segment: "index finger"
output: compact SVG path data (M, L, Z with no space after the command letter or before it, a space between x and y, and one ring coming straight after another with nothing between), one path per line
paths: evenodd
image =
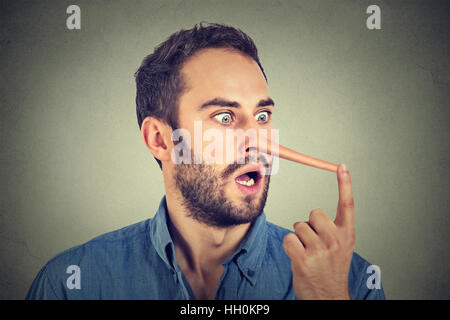
M354 200L352 190L351 178L349 172L348 168L345 164L341 164L338 168L337 174L339 194L339 198L337 211L335 221L335 225L346 228L351 228L348 230L353 230L354 224Z

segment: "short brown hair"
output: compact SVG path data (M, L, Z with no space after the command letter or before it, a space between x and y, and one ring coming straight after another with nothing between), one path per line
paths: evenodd
M162 120L174 129L178 128L178 100L185 87L184 81L180 72L184 62L199 50L209 48L228 48L236 50L252 58L258 64L267 82L267 78L259 61L257 49L252 39L242 31L233 27L221 24L202 22L187 31L183 29L173 34L165 41L156 47L153 53L145 57L141 65L135 74L137 91L136 96L136 110L139 129L146 117L151 116ZM161 162L155 158L158 163L161 169Z

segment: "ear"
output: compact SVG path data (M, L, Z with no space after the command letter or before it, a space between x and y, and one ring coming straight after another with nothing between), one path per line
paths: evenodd
M167 161L171 160L171 145L172 143L171 138L172 132L172 128L159 119L152 117L146 117L142 123L141 128L141 134L147 147L153 155L155 157L161 161Z

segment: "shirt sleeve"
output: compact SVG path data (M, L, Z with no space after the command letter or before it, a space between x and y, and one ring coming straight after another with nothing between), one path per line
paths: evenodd
M55 290L47 273L48 273L47 265L45 265L39 272L35 278L25 298L27 300L61 300L61 298L57 295Z
M367 290L366 288L366 294L363 298L363 300L386 300L383 288L381 284L381 288L377 289L376 288Z
M352 259L351 266L349 274L349 286L352 300L386 300L383 287L381 283L381 271L377 266L377 272L380 272L377 276L378 285L372 285L373 281L375 280L375 276L373 272L373 268L370 268L372 265L367 261L361 257L355 252Z

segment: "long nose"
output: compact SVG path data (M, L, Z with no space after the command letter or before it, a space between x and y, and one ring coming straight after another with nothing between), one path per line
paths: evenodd
M255 162L260 161L266 164L269 164L268 160L270 156L275 156L299 163L325 170L337 173L338 165L297 152L274 142L267 130L251 127L247 130L255 133L245 137L245 141L241 144L238 154L243 156L251 162Z
M300 153L288 148L281 145L272 143L268 140L266 144L262 144L258 145L258 150L262 152L288 160L302 164L333 172L337 172L338 168L337 164L332 163Z

